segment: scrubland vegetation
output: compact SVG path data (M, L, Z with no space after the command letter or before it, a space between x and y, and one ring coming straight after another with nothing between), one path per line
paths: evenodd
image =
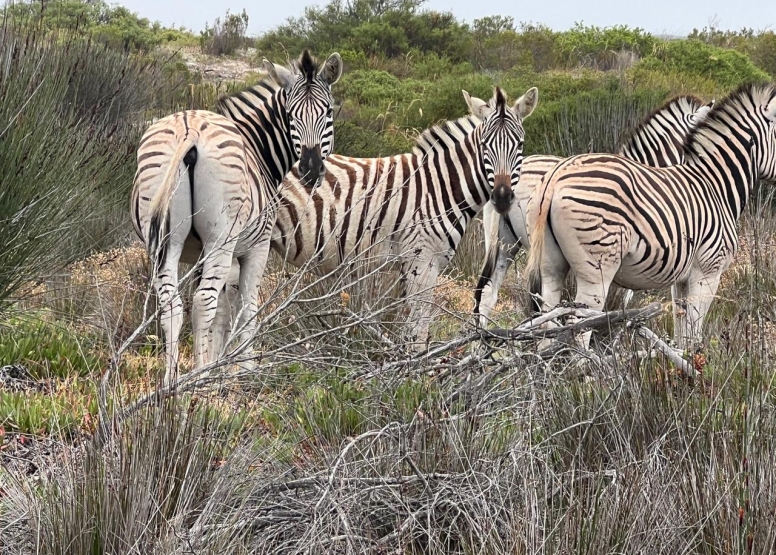
M17 4L4 12L0 41L0 453L0 553L94 554L153 553L515 553L770 553L776 541L775 409L776 221L769 185L758 187L741 227L741 250L712 307L701 377L688 383L661 357L642 357L645 347L628 328L600 335L600 354L619 353L617 361L591 365L583 378L565 354L550 362L536 359L531 344L500 344L481 357L476 343L410 365L396 341L402 310L391 303L392 275L356 267L355 274L322 279L284 266L276 257L264 282L259 371L204 383L126 414L121 411L158 386L162 345L147 281L151 270L127 216L137 142L149 119L183 108L212 108L218 95L245 85L211 81L186 67L185 55L239 57L256 67L263 56L280 63L308 46L321 57L337 49L347 68L334 90L339 106L335 152L370 157L407 151L420 129L466 112L460 89L485 98L498 83L514 96L532 86L540 88L540 107L526 123L526 154L614 151L625 132L667 97L684 92L717 99L742 82L776 77L776 35L772 32L726 31L708 26L684 38L665 40L638 29L583 26L560 32L495 15L464 24L452 14L426 11L418 0L360 0L317 7L258 38L245 37L247 14L227 14L199 35L154 24L124 8L97 2L50 0L44 4ZM441 342L472 330L469 315L481 254L481 230L474 225L435 295L441 309L431 334ZM501 325L514 326L524 318L520 264L503 289L496 318ZM108 410L117 416L106 441L97 441L99 381L109 367L118 371L108 385ZM636 302L663 301L667 312L650 326L662 337L672 332L667 296L661 292L639 294Z

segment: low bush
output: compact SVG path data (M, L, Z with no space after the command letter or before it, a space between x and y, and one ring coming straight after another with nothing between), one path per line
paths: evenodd
M230 55L234 54L236 50L243 47L247 44L248 40L246 35L249 19L246 11L244 10L239 14L231 14L228 9L223 19L217 17L212 26L207 25L204 31L201 32L200 40L202 52L207 54L219 56Z
M73 326L60 321L53 321L49 314L26 313L0 322L0 365L23 365L33 378L64 378L78 376L86 376L102 367L103 362L94 351L96 344L95 337L79 331Z
M741 83L768 79L768 75L760 69L744 54L734 50L721 48L696 40L674 40L662 43L657 47L652 55L646 57L638 64L640 68L662 72L676 72L688 75L694 75L713 80L717 84L727 89L733 89Z
M122 6L109 4L104 0L93 0L86 2L79 0L49 0L43 3L27 1L14 2L5 7L2 17L6 24L27 26L46 31L65 31L74 32L85 38L91 38L102 44L115 48L136 52L150 52L159 45L170 42L191 42L193 35L185 29L174 29L166 28L157 23L153 23Z

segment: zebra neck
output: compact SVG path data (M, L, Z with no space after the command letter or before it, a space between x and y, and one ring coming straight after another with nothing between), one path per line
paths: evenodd
M276 189L298 159L292 145L290 134L289 118L286 109L286 91L270 83L262 82L253 87L221 101L218 107L219 112L233 121L244 139L247 147L255 154L260 174L264 181Z
M470 132L462 138L449 137L445 140L439 140L432 149L414 153L417 177L421 182L425 181L427 190L433 191L436 201L436 211L440 216L444 214L446 219L459 229L461 235L470 221L480 212L489 199L486 176L481 161L481 153L474 133Z
M702 186L707 192L720 197L724 205L737 221L748 202L749 194L757 178L756 161L750 146L751 138L730 132L726 135L717 129L712 132L706 131L704 139L696 151L687 155L686 167L698 170L702 176Z

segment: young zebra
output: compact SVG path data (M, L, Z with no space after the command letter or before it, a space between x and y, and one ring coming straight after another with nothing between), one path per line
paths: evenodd
M398 259L401 263L402 297L416 296L410 314L412 340L422 343L426 339L430 315L428 297L439 274L452 258L468 224L490 198L508 198L520 177L524 136L522 120L531 114L538 102L538 91L533 87L510 108L502 90L497 88L491 102L494 108L484 121L473 114L429 129L421 134L412 153L374 159L363 159L332 155L325 164L327 170L319 186L312 190L300 182L296 166L283 183L277 222L272 241L273 248L297 267L317 258L321 271L332 271L366 251L371 260Z
M576 302L601 310L611 282L636 290L673 287L675 341L682 349L702 340L702 322L716 293L721 274L731 262L738 246L736 224L749 198L750 189L758 179L776 179L776 88L772 85L744 85L715 106L685 141L685 163L667 168L651 168L617 156L597 154L580 155L564 161L547 176L536 196L539 208L532 231L528 273L540 275L544 309L557 305L566 274L572 270L577 285ZM580 338L582 345L588 347L590 332Z
M138 164L132 195L132 217L136 232L144 241L157 266L153 281L162 307L162 325L166 341L167 363L166 382L177 368L179 335L182 323L182 304L178 289L178 262L201 263L200 278L193 300L192 319L196 367L208 364L220 350L222 335L214 323L217 310L226 300L222 293L235 257L239 262L240 319L241 339L247 340L252 336L260 281L264 271L276 215L275 197L278 184L298 158L307 184L314 185L323 171L323 162L331 151L333 136L332 98L330 88L342 74L342 59L335 52L320 67L306 50L288 69L263 61L269 77L250 89L219 100L219 109L232 118L202 110L183 111L159 120L146 131L138 146Z
M563 158L553 156L536 155L525 158L519 187L515 191L515 201L506 214L500 215L491 203L486 204L483 213L483 221L485 244L485 261L475 293L474 313L482 327L488 325L489 317L498 300L498 292L509 268L521 249L529 245L526 217L530 198L543 179ZM670 100L647 116L635 129L619 150L620 155L650 166L665 167L680 163L683 159L683 142L690 131L701 122L715 102L704 105L697 97L681 96Z

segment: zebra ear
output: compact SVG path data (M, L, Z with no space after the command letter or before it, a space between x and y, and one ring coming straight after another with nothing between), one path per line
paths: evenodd
M466 90L461 90L470 113L470 114L484 120L493 110L488 103L481 99L476 97L472 97Z
M343 63L340 54L336 52L330 55L319 72L319 76L327 82L331 86L339 80L343 72Z
M297 77L289 70L282 66L276 65L264 58L262 64L263 69L268 72L273 81L287 90L291 88Z
M524 119L531 115L537 106L538 100L538 89L535 86L527 91L524 95L517 99L513 108L517 116Z
M767 117L772 120L776 120L776 96L774 96L767 105L765 109Z
M707 104L700 107L695 113L691 114L691 121L696 125L700 124L707 116L715 104L715 100L713 100Z

